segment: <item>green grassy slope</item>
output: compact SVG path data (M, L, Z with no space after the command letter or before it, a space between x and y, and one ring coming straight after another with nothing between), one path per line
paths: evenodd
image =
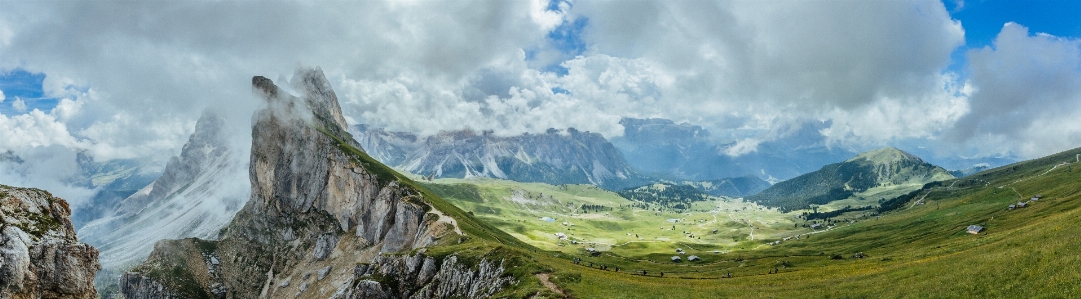
M944 169L927 163L912 155L896 149L889 147L861 154L845 162L827 165L817 171L802 175L792 179L778 183L757 194L747 197L748 200L769 206L774 206L786 211L809 208L813 205L823 205L834 201L852 198L857 200L870 198L877 199L892 197L917 189L925 183L954 178Z
M877 218L853 218L830 231L809 235L774 246L755 246L743 249L735 248L726 254L713 254L708 244L681 243L684 249L703 258L699 263L671 263L666 260L675 253L647 253L655 250L627 251L612 250L595 258L578 249L531 253L532 258L552 272L551 279L572 296L583 298L716 298L720 297L775 298L987 298L1070 297L1081 293L1081 268L1074 266L1081 262L1081 241L1074 236L1081 230L1081 174L1062 162L1076 162L1080 148L1044 158L1002 167L964 178L943 182L940 186L919 192L916 197L901 208ZM1006 206L1037 194L1044 196L1025 209L1007 210ZM970 224L982 224L987 230L976 236L963 231ZM484 200L485 186L478 186L473 200ZM582 265L569 262L575 257L582 258ZM498 218L494 215L479 215L481 219ZM862 253L865 258L854 258L855 253ZM730 272L733 278L721 278ZM608 266L607 270L597 269L602 265Z
M588 185L567 185L555 186L539 183L526 183L489 179L442 179L425 186L482 221L491 224L515 237L540 249L566 253L583 253L587 247L633 259L652 259L669 258L661 255L675 252L676 248L696 248L704 252L723 251L759 246L764 242L811 231L811 229L795 226L797 213L784 213L738 199L707 197L676 209L663 203L631 201L612 192ZM566 239L561 240L556 233L565 235Z

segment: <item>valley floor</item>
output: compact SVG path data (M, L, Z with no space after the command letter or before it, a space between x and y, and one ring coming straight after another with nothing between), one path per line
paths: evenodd
M716 199L696 204L692 210L680 214L624 207L633 204L607 191L588 186L554 186L485 180L447 180L428 185L454 204L537 248L531 256L548 271L550 281L570 296L582 298L714 298L723 297L946 298L984 298L1071 297L1081 294L1081 240L1075 237L1081 229L1081 168L1077 174L1052 158L1003 168L952 181L920 193L923 205L911 202L893 213L840 224L828 231L818 232L802 227L796 213L786 214L735 199ZM606 211L575 213L573 206L587 203L612 207ZM986 228L979 234L967 234L966 227L975 224ZM803 237L772 245L765 244L800 233ZM1010 210L1006 206L1023 200L1029 207ZM584 250L591 247L603 252L597 257ZM687 262L689 255L698 255L702 261ZM682 263L670 262L671 256L682 256ZM556 232L567 234L568 240L559 241ZM1034 195L1043 195L1039 201L1028 201ZM676 247L687 253L676 254Z

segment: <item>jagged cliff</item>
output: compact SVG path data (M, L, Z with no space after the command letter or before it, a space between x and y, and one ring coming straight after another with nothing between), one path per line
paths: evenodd
M225 227L220 241L193 239L160 241L146 262L121 277L120 289L126 298L256 298L326 297L335 294L359 294L366 290L386 290L390 299L415 293L411 286L424 287L411 281L399 281L388 275L379 275L381 280L367 280L355 274L357 265L366 264L379 269L390 269L383 254L408 251L438 244L461 242L465 238L455 220L433 206L431 195L364 153L348 133L335 95L320 69L300 69L289 84L300 96L295 96L262 76L253 78L253 90L267 101L267 107L253 116L252 145L249 169L252 196L229 225ZM436 270L448 272L457 283L463 281L465 272L483 271L481 280L490 281L504 275L497 261L476 262L463 266L443 257ZM468 292L446 291L421 298L443 298L440 294L482 297L493 292ZM433 278L426 283L446 281ZM494 284L495 291L502 288L502 284Z
M71 211L66 201L41 190L0 185L0 298L96 298L97 294L93 286L94 275L100 268L98 261L98 251L93 247L77 240L70 218Z
M224 128L223 119L213 111L205 111L196 123L195 129L179 155L170 160L161 176L141 190L120 202L109 215L90 222L82 227L78 232L83 241L100 249L103 270L96 283L101 290L109 289L116 284L122 272L146 259L157 240L196 237L207 239L216 239L221 228L228 224L250 195L250 187L240 183L246 181L247 171L243 155L234 152L221 132ZM114 295L106 291L101 291L103 296Z

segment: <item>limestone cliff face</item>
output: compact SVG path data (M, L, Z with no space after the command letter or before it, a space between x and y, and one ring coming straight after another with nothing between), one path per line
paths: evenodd
M95 274L100 268L98 261L98 252L93 246L78 242L70 218L70 209L66 201L41 190L21 188L0 185L0 298L97 298L93 283Z
M345 130L346 125L331 87L319 69L301 69L293 76L290 90L298 92L298 97L263 77L253 77L253 90L266 100L268 106L253 117L252 148L249 170L251 198L226 228L220 241L192 239L161 241L147 261L121 277L121 289L127 298L204 297L214 298L297 297L327 297L353 281L354 265L372 263L383 253L406 251L435 244L449 236L458 236L456 222L432 207L424 195L408 181L363 153Z

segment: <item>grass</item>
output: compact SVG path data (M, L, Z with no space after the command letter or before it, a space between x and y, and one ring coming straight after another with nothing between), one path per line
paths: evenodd
M1074 173L1071 166L1055 166L1064 161L1074 162L1077 150L999 168L942 184L917 194L926 204L905 206L878 218L843 216L839 220L854 220L822 232L799 227L798 212L783 213L738 199L716 198L694 203L688 212L680 213L630 201L597 187L581 185L553 185L492 180L443 180L423 185L389 168L325 130L351 158L385 183L396 181L420 193L411 199L454 218L466 236L445 238L426 250L428 255L441 260L453 255L469 266L481 260L499 261L519 282L495 295L508 298L559 297L532 274L549 273L552 281L570 296L581 298L709 298L728 297L767 298L906 298L1069 297L1081 293L1081 266L1081 240L1075 237L1081 226L1081 173ZM1010 211L1005 206L1038 193L1045 197L1028 208ZM670 263L677 247L703 259L699 262ZM972 236L963 230L973 223L987 227L984 233ZM763 243L795 235L801 238L770 246ZM202 252L214 248L192 244L184 252ZM194 272L190 268L160 267L161 271ZM588 212L581 209L585 205L604 208ZM599 255L589 254L585 248L601 249ZM556 238L557 231L568 235L568 241Z
M484 180L470 181L440 181L436 184L470 184L475 188L470 199L448 198L455 204L530 244L549 251L528 254L541 269L551 269L552 281L576 298L715 298L719 297L880 298L1060 298L1081 294L1081 268L1075 266L1081 261L1081 241L1074 236L1081 230L1081 173L1074 173L1071 166L1055 166L1081 152L1074 150L1054 156L990 170L980 174L950 181L920 195L926 204L908 204L894 212L774 246L759 246L748 241L734 242L671 240L664 242L638 242L617 246L595 258L575 247L552 245L552 241L538 239L564 220L549 224L532 217L544 214L560 216L556 208L545 211L501 199L517 189L529 192L544 192L559 200L619 204L617 200L584 186L553 186ZM644 214L634 221L624 220L617 212L603 217L621 225L617 228L600 225L576 225L585 240L618 239L624 231L655 226L657 221L674 215ZM668 263L673 245L703 257L700 263ZM1040 193L1044 198L1023 209L1007 210L1005 206ZM986 232L973 236L963 230L972 223L986 226ZM504 211L498 214L478 213L483 206ZM566 214L564 219L585 223L591 221ZM658 225L652 237L664 236ZM729 250L728 254L713 254L711 250ZM864 258L852 258L855 253L863 253ZM581 257L581 265L570 261ZM574 197L588 190L590 195Z
M487 179L441 179L426 185L431 190L437 190L445 199L476 217L537 248L566 253L579 253L590 247L635 259L654 258L649 255L660 253L675 253L676 248L687 247L688 253L711 254L714 250L726 251L757 246L773 240L811 230L795 227L797 213L784 213L737 199L712 197L705 201L695 202L687 212L681 213L655 205L645 205L625 199L612 192L587 185L564 185L556 186L539 183L525 183ZM582 205L603 206L611 209L596 212L581 210ZM555 233L567 235L567 240L560 240ZM694 252L688 248L703 248Z

